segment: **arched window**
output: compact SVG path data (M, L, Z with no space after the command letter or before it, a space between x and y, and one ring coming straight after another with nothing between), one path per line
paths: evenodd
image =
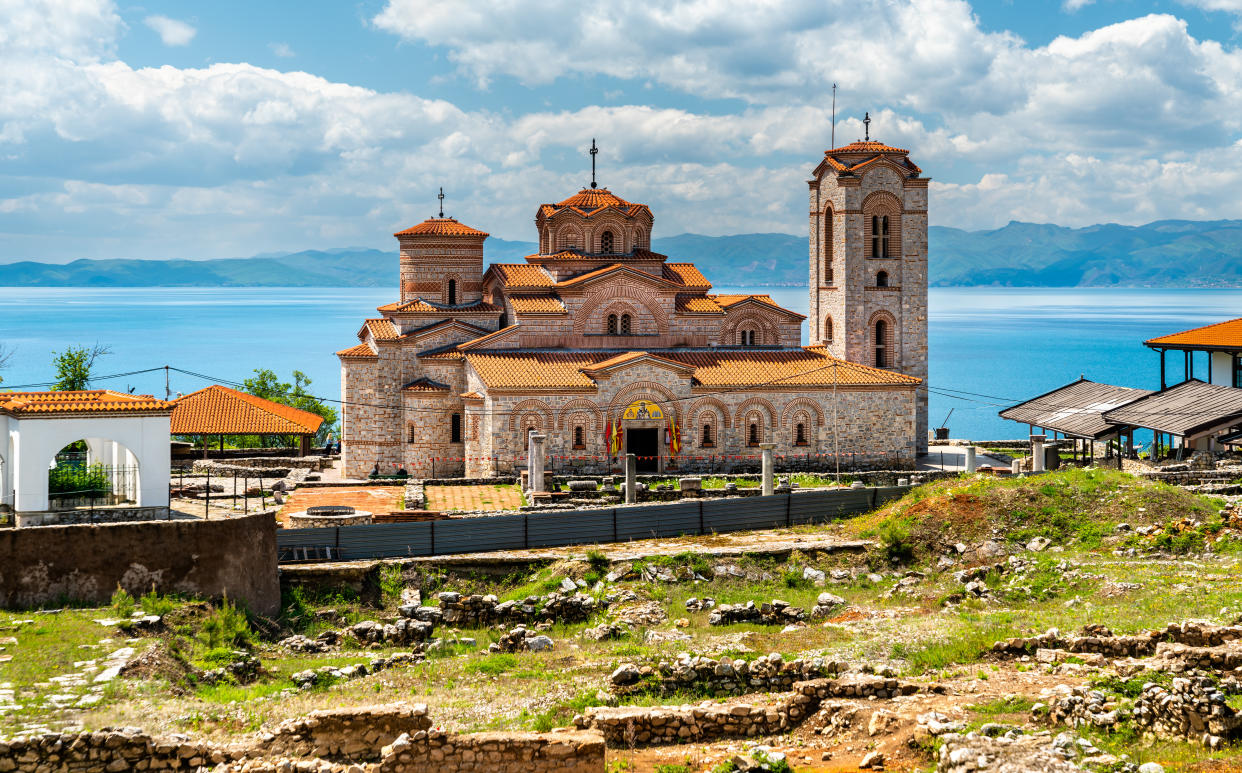
M871 219L871 258L886 258L890 256L890 224L888 215L873 215Z
M575 425L573 433L573 447L577 449L581 449L585 447L584 438L584 429L582 425Z
M447 303L452 305L457 303L457 285L455 279L448 279L447 296Z
M886 258L890 256L889 243L889 216L884 215L880 217L880 251L881 257Z
M831 209L826 209L824 216L824 246L823 250L824 260L824 285L831 285L833 281L833 214Z
M886 271L879 271L876 276L876 287L888 287L888 275Z
M805 430L805 423L799 422L796 427L795 445L807 445L808 443Z
M451 443L458 443L462 442L462 418L461 414L455 413L451 415L450 440Z
M875 363L875 367L882 368L886 368L888 363L886 342L887 334L887 324L883 319L875 322L874 331Z
M831 344L833 341L833 321L830 315L825 319L824 330L824 343Z
M618 318L616 314L610 314L607 319L607 333L610 335L616 335L618 331Z
M712 430L712 426L710 422L705 422L702 427L702 436L701 447L713 447L714 445Z
M408 427L408 443L416 443L416 431L415 424L411 423Z
M609 254L614 252L614 234L609 230L607 230L602 233L600 243L600 248L602 253Z
M754 346L756 341L755 332L756 331L749 329L739 331L739 343L743 346Z
M620 334L628 336L632 334L632 322L631 315L627 314L622 314L620 320Z
M760 430L758 422L752 422L749 426L748 446L758 446L760 443Z

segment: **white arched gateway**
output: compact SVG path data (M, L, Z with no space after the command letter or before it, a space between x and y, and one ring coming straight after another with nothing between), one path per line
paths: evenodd
M133 395L103 390L65 392L0 393L0 504L15 513L18 526L54 522L58 520L49 500L49 470L56 466L58 452L79 441L85 449L83 461L88 466L99 465L109 478L110 490L129 507L143 511L138 517L166 514L169 504L170 420L173 404L147 395Z

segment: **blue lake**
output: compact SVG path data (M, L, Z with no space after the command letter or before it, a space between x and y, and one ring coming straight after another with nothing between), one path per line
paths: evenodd
M262 366L286 376L296 367L313 378L312 392L332 398L339 398L339 364L332 352L353 345L362 319L376 316L376 306L393 300L393 290L376 288L20 288L0 287L0 343L15 349L0 388L18 388L50 381L52 353L68 345L106 343L114 352L99 361L95 373L107 375L169 365L209 376L212 381L176 373L171 376L172 393L188 393L215 381L237 383ZM948 423L953 436L980 439L1024 436L1027 428L999 419L997 410L1085 375L1093 380L1152 389L1159 386L1158 355L1140 344L1146 338L1242 315L1242 290L1022 289L956 288L930 291L930 422L938 426L952 410ZM163 371L98 381L97 386L163 395ZM781 304L804 313L808 307L805 289L762 287ZM1181 361L1170 362L1170 381L1181 380ZM745 292L745 288L718 287L719 292ZM1205 373L1206 360L1198 361L1196 372ZM950 398L949 390L974 393Z

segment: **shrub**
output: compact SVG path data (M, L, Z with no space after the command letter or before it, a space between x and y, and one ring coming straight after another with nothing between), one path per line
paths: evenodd
M154 615L163 616L171 612L176 606L174 600L166 596L162 596L156 592L154 585L150 591L142 596L139 602L143 611L149 615Z
M909 526L901 521L891 520L884 523L880 528L879 537L883 554L889 562L898 564L910 562L915 557L915 550Z
M123 618L127 618L131 616L135 609L135 598L118 584L111 598L111 606L117 617Z
M379 578L380 591L382 603L386 605L399 603L405 586L402 569L399 565L385 565L380 569Z
M220 604L211 611L203 621L197 637L205 649L210 650L246 648L252 648L254 643L254 635L250 627L246 612L225 597Z
M105 467L99 463L85 467L78 467L70 465L59 465L48 472L48 491L49 495L72 494L82 497L98 498L111 493L111 480Z

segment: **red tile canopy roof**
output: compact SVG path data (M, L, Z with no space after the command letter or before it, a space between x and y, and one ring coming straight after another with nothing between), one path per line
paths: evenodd
M0 413L18 416L28 416L121 413L167 413L173 410L173 402L156 399L151 395L136 395L108 390L84 390L80 391L60 391L0 393Z
M324 420L318 415L219 385L214 385L176 399L171 420L171 434L226 434L237 435L260 434L285 434L312 435L318 432Z
M1184 349L1189 348L1242 350L1242 318L1212 324L1150 339L1144 342L1146 346L1154 348L1166 347Z

